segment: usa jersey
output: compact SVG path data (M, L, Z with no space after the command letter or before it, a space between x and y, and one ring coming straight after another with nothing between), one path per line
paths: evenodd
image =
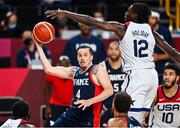
M106 60L102 62L103 66L104 68L105 66L106 71L107 71L111 81L112 87L113 85L114 94L117 92L121 91L121 86L124 81L125 77L126 77L126 73L122 71L122 66L121 66L117 69L113 69L109 63L109 62L110 61ZM108 105L110 105L111 107L114 95L110 97L103 102L103 104Z
M126 32L123 38L120 42L120 46L121 54L123 61L123 65L124 71L126 71L136 69L154 68L155 66L154 64L152 55L154 51L155 44L155 40L153 36L151 27L147 24L146 23L142 24L140 24L132 22L127 22L126 24L127 30L126 28Z
M180 88L178 85L178 89L176 93L172 98L168 98L164 93L163 88L164 87L160 86L158 87L157 102L157 103L152 110L151 114L150 112L149 126L152 127L169 127L167 128L174 127L179 127L180 125Z

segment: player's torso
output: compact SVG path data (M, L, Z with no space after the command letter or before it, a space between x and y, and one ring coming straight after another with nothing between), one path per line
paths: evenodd
M121 91L121 86L126 76L126 73L121 70L123 70L121 65L119 68L115 69L112 68L108 61L109 60L106 60L102 62L103 66L104 68L105 66L105 68L108 73L109 77L111 81L112 87L113 85L114 94L119 91ZM110 97L103 102L105 104L112 104L113 96Z
M93 81L92 77L92 73L91 71L93 67L92 65L87 71L83 71L80 67L74 74L74 80L73 95L74 95L73 97L73 101L75 101L83 99L87 99L91 98L95 96L99 93L101 92L102 88L101 86L96 85Z
M155 127L176 127L180 126L180 95L180 88L178 88L176 95L171 98L166 97L162 89L162 86L158 88L158 101L153 110L152 109L152 114L150 120L152 126Z
M107 71L110 78L111 82L113 86L114 91L115 93L119 91L121 91L121 85L123 82L126 76L126 75L125 71L124 73L121 65L119 68L115 69L112 68L108 61L109 60L107 60L103 62L105 65L106 71Z
M147 24L138 24L133 22L129 22L129 23L127 26L126 32L123 39L120 42L121 55L123 59L124 65L124 69L125 71L135 69L149 68L153 68L154 66L152 55L154 50L155 42L155 40L153 36L152 31L149 25Z

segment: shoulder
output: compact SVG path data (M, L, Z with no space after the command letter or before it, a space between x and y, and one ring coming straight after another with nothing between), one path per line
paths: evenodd
M70 43L81 38L80 35L77 35L73 37L67 42Z
M112 118L108 120L107 125L109 127L124 127L124 123L123 120L122 120L119 118Z
M24 56L26 53L26 49L21 49L18 53L17 55L20 56Z
M92 74L96 75L98 72L102 72L106 71L102 65L98 64L99 65L94 65L92 68Z
M105 61L102 61L102 62L97 65L99 65L105 68Z
M72 69L71 70L73 75L74 77L74 74L77 73L75 72L81 68L76 66L72 66L68 68Z

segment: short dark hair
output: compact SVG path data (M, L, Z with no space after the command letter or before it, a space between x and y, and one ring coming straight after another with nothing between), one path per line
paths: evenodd
M13 117L16 119L21 118L22 119L26 119L29 115L29 106L27 102L23 100L19 100L13 104L12 109L13 113Z
M91 47L90 47L86 45L81 45L83 46L79 46L77 49L77 53L79 50L80 49L84 49L88 48L91 55L95 54L94 53L94 52Z
M129 96L126 92L122 91L119 91L121 92L116 93L114 99L113 103L114 101L114 106L116 110L120 113L122 112L127 113L129 111L132 101L131 96L130 98L130 94Z
M133 12L136 13L137 13L137 23L148 23L149 21L149 16L151 15L151 11L148 5L144 3L133 3L132 6Z
M171 69L175 71L176 75L180 76L180 64L172 63L168 63L166 66L165 64L164 71L167 69Z

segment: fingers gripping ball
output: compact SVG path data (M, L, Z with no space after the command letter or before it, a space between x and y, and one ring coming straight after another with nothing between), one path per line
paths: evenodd
M55 37L55 30L52 24L48 23L50 22L42 21L44 22L40 22L35 25L33 29L33 37L35 41L39 43L44 44L51 42Z

